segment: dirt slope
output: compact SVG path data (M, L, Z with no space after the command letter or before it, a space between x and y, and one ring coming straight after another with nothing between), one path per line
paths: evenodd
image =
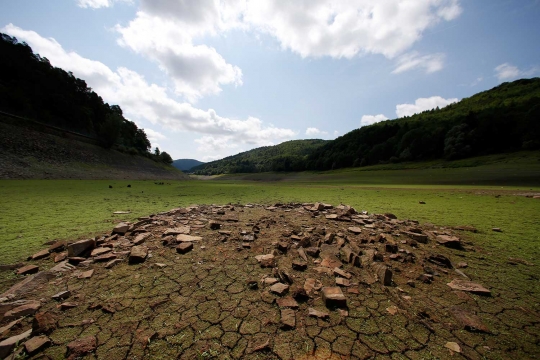
M186 175L172 166L167 166L143 157L124 154L114 150L107 150L98 146L39 132L26 128L0 123L0 179L187 179Z

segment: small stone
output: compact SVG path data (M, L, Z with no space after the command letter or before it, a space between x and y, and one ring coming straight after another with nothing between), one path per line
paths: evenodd
M322 290L322 298L325 302L327 307L335 306L338 307L346 307L346 299L344 295L339 287L324 287Z
M325 312L317 310L313 308L308 308L308 316L315 317L323 319L325 319L329 318L329 314Z
M74 243L68 245L68 257L79 257L85 254L88 254L91 250L95 248L95 240L93 239L84 239L86 240L81 240Z
M304 289L308 295L312 295L314 291L317 291L321 289L322 287L322 283L318 280L311 278L307 278L304 284Z
M32 330L29 330L21 334L11 337L0 342L0 358L2 359L6 358L11 351L15 348L15 346L23 340L27 338L31 335Z
M259 255L255 256L256 259L262 267L274 267L275 265L275 258L273 254L268 254L266 255Z
M24 343L25 351L26 349L27 354L32 355L40 351L41 351L47 347L51 344L51 340L46 336L38 336L30 339Z
M336 266L333 270L334 274L347 279L349 279L353 276L351 274L346 272L342 270L337 267Z
M288 249L288 244L285 242L279 242L277 245L278 250L284 252L286 252Z
M461 243L459 238L454 236L444 235L438 235L436 238L437 243L444 246L452 248L459 248L461 247Z
M53 252L60 252L64 250L66 245L65 242L58 241L51 245L48 250L52 253Z
M426 202L424 201L419 201L419 204L426 204Z
M198 236L194 236L182 234L181 234L176 237L177 242L188 242L201 241L202 239L202 237Z
M490 290L479 284L471 282L466 280L455 279L451 282L446 284L450 287L455 290L459 290L463 291L470 292L482 295L489 295L491 294Z
M129 255L129 261L128 259L129 264L135 264L144 262L146 260L148 253L148 249L146 246L141 245L137 246L133 246Z
M4 319L9 321L20 318L20 317L34 314L38 311L42 304L38 301L32 300L27 303L23 305L14 308L8 311L4 315Z
M38 272L39 271L39 267L35 265L28 265L18 269L16 273L19 275L25 275L34 274Z
M99 247L101 248L97 248L93 250L92 249L91 255L92 257L96 257L101 255L106 254L112 251L112 249L107 247Z
M58 294L52 295L52 299L57 300L63 300L68 298L71 296L71 292L68 290L57 293Z
M347 287L351 285L350 284L349 280L348 280L344 278L338 277L335 279L336 285L341 286Z
M461 349L459 345L457 343L453 342L447 342L445 345L445 347L452 351L452 352L461 353Z
M78 304L74 302L65 302L57 306L58 309L62 311L63 311L74 308L78 306Z
M491 333L489 329L481 320L478 316L470 312L455 306L450 309L450 311L463 328L468 331L478 331L487 333Z
M32 255L31 258L33 260L37 260L45 258L49 256L49 254L50 254L48 249L46 249L39 251L39 252Z
M32 324L32 334L38 334L42 333L47 334L51 333L57 326L57 319L52 313L48 312L41 312L35 314Z
M193 250L193 243L189 242L184 242L186 243L182 243L176 247L176 252L180 254L185 254Z
M460 268L467 268L468 266L469 265L465 262L460 262L456 265Z
M288 292L289 287L288 285L281 283L276 283L270 287L270 291L276 294L281 296Z
M417 277L418 282L419 281L421 281L427 284L431 284L433 280L433 275L429 274L422 274Z
M362 231L362 229L358 227L350 227L349 226L348 231L353 233L354 234L360 234Z
M84 338L78 339L67 344L67 351L68 359L74 360L75 359L80 358L87 354L92 352L96 350L97 345L97 341L95 336L89 336Z
M395 306L391 306L387 308L386 309L386 310L389 314L394 315L396 315L398 311L398 308Z
M112 232L114 234L118 234L123 235L129 230L130 226L131 225L121 222L115 226Z
M96 262L109 262L117 258L117 255L110 253L108 253L103 255L95 257L93 260Z
M264 285L269 286L277 283L280 281L276 278L270 277L268 277L263 280Z
M279 307L286 307L290 308L297 309L299 305L298 304L294 298L290 296L288 296L286 297L277 299L276 301Z
M290 309L281 309L281 322L282 328L287 329L291 329L295 327L296 320L295 318L295 314L294 310Z
M415 288L416 286L415 282L412 280L408 280L407 282L407 286L408 285L411 287Z
M341 317L347 317L349 316L349 312L347 310L343 309L338 309L338 313L339 313Z
M317 257L318 256L320 252L320 248L316 247L309 247L305 249L306 254L313 257Z
M292 267L294 270L303 271L307 269L307 263L298 260L294 260L292 263Z
M54 262L57 263L63 261L67 258L67 252L65 252L57 254L54 258Z
M496 228L492 228L492 231L497 232L502 232L502 229L500 228L494 227Z
M121 259L115 259L110 261L105 265L105 268L109 269L113 267L119 263L124 261Z
M247 287L250 289L254 290L258 289L258 284L257 280L248 280L247 283Z
M145 242L148 238L152 236L152 234L150 233L142 233L138 235L137 235L133 241L134 246L135 245L139 245Z
M167 266L167 264L161 263L156 263L153 265L159 268L163 268Z
M88 279L92 277L94 272L94 269L93 269L83 272L80 274L78 276L79 279Z

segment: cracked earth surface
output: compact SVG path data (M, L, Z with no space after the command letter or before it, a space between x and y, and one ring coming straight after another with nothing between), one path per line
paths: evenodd
M81 259L69 260L79 266L66 266L60 271L54 271L47 283L21 292L6 291L0 304L3 314L17 300L38 300L40 305L36 318L46 313L52 320L49 327L44 327L30 314L1 334L4 339L34 328L32 336L47 336L49 343L31 354L21 345L13 347L14 354L38 359L86 358L113 359L205 359L448 359L533 359L539 355L540 319L534 310L516 306L501 293L496 280L483 284L491 295L453 289L446 285L455 279L464 280L477 265L473 246L460 244L458 249L447 248L436 241L438 235L461 236L460 232L383 215L361 214L345 206L332 207L322 204L278 204L274 206L196 206L155 215L130 225L125 234L108 234L97 238L97 248L111 248L108 260L124 259L113 265L94 261L88 252ZM129 253L140 234L148 254L140 263L130 264ZM323 296L325 289L336 287L338 282L347 303L330 304ZM193 241L193 249L183 253L176 250L181 231L203 239ZM58 253L51 253L50 257L30 262L44 269L53 267ZM275 282L290 286L281 295L271 289ZM434 254L451 261L451 265L428 261ZM381 266L392 273L392 281L385 286ZM53 295L66 290L70 292L63 300L52 300ZM269 254L274 259L258 261L255 256ZM0 323L3 328L14 319L5 317ZM91 342L88 346L75 346L80 339ZM306 265L305 269L293 266L293 262ZM92 269L93 273L87 278L81 274ZM416 241L415 233L428 243ZM458 262L470 262L458 268ZM315 309L319 316L309 316Z

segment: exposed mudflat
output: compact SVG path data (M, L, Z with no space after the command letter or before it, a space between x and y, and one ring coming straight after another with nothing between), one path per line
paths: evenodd
M475 246L462 238L471 228L453 230L394 218L393 214L377 215L357 212L346 206L335 207L317 204L197 206L173 210L116 227L116 232L72 245L54 244L24 265L37 265L41 272L27 276L25 285L2 290L0 312L3 317L0 324L2 339L23 336L7 353L21 354L31 352L31 358L169 359L173 358L260 359L463 359L533 359L540 355L540 319L534 310L515 305L514 298L500 296L504 290L498 279L476 279L474 270L490 260L475 255Z

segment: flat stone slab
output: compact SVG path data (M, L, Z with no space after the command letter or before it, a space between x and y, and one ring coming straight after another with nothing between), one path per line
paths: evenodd
M20 268L15 272L19 275L23 275L34 274L38 272L39 271L39 267L35 265L27 265L25 266Z
M50 254L49 250L47 249L45 249L40 251L31 256L32 260L37 260L45 258L49 256Z
M92 257L96 257L101 255L106 254L112 251L112 249L108 247L101 247L97 248L94 248L96 249L92 250L91 255Z
M317 310L313 308L308 308L308 316L324 319L325 319L329 318L329 314L326 312Z
M337 267L333 269L333 273L343 278L349 279L353 276L351 274L342 270Z
M27 338L31 335L32 331L31 329L19 335L11 337L0 342L0 358L4 359L8 356L11 351L15 348L15 346L23 340Z
M186 242L177 246L176 249L177 253L184 254L192 250L193 250L193 243L191 242Z
M464 329L470 331L478 331L487 333L491 332L488 327L484 324L478 316L473 313L460 308L455 306L450 309L450 311L452 314Z
M179 234L189 235L191 230L190 226L183 226L175 228L170 228L164 231L163 236L174 235L181 235Z
M31 355L40 351L41 351L51 344L51 340L46 336L37 336L30 339L24 343L24 345L26 352L30 355Z
M96 244L94 239L84 239L86 240L81 240L74 243L68 245L68 257L77 257L82 255L87 252L89 252L94 249Z
M348 231L353 233L354 234L360 234L362 231L362 229L358 227L350 227L349 226Z
M177 236L176 239L178 242L189 242L202 241L203 238L199 236L194 236L183 234L181 234Z
M322 290L322 298L325 303L328 307L334 306L339 307L346 307L346 298L343 293L339 287L324 287Z
M115 226L112 232L114 234L118 234L123 235L129 230L130 226L129 224L121 222Z
M135 264L144 262L148 254L148 249L146 246L140 245L138 246L134 246L131 250L129 257L129 263L131 264Z
M295 311L291 309L281 309L281 324L282 328L287 329L291 329L295 327L296 321L295 315Z
M133 241L134 245L139 245L145 242L148 238L152 236L152 234L150 233L141 233L135 237Z
M290 308L297 309L299 306L297 302L294 298L290 296L285 296L287 297L280 298L276 300L276 303L281 307L286 307Z
M289 288L289 286L285 284L281 283L276 283L270 287L270 291L277 294L278 295L283 295L288 292Z
M450 287L455 290L459 290L463 291L470 292L482 295L489 295L491 294L490 290L479 284L470 281L457 279L455 279L451 282L446 284Z
M438 235L436 238L437 243L444 246L449 247L459 247L461 246L461 242L459 238L454 236L446 235Z
M17 307L16 307L9 311L4 314L4 319L9 320L7 321L13 320L19 318L23 316L32 315L36 313L39 309L41 307L41 303L38 301L33 300L28 303Z

